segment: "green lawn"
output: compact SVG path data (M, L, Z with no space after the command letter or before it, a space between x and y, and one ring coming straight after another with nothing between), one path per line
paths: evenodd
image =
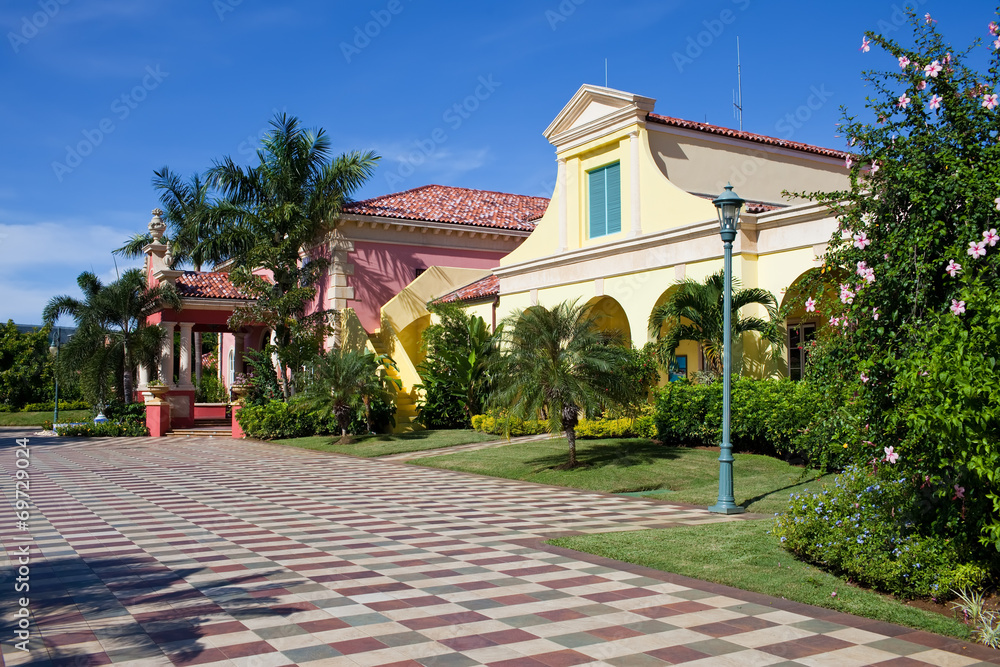
M41 412L30 412L0 413L0 426L43 426L44 422L53 418L53 411L43 411ZM90 417L90 410L61 410L59 413L59 422L64 423L89 421Z
M407 433L357 436L352 444L335 444L340 436L313 436L273 441L275 443L319 451L339 453L362 457L376 457L408 452L435 449L471 443L498 440L499 436L481 433L471 430L453 429L455 430L426 430Z
M950 636L968 638L968 628L956 620L934 613L907 606L891 598L849 585L836 577L794 559L768 533L771 521L757 520L631 532L586 535L554 539L552 544L730 586Z
M577 456L581 466L572 470L555 470L567 457L566 439L554 439L418 459L417 464L547 484L613 493L639 492L660 500L706 506L714 504L718 494L718 453L706 450L660 446L643 439L577 440ZM832 475L817 480L817 472L792 466L780 460L760 455L737 454L734 466L734 483L736 502L752 512L772 514L785 508L789 493L832 480Z

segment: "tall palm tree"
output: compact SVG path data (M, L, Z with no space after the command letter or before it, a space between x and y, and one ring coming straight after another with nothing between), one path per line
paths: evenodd
M532 419L543 413L547 416L550 432L565 431L569 447L568 469L576 466L576 427L581 415L591 415L609 404L629 404L640 400L641 389L628 381L622 371L628 363L627 351L616 336L600 331L597 314L573 301L559 304L550 309L538 306L514 313L503 321L502 350L493 376L495 385L490 401L491 407L507 411L513 418Z
M105 285L91 272L81 273L76 280L84 296L82 301L67 295L53 297L43 310L43 320L51 326L61 315L68 315L75 320L78 330L63 349L62 355L68 365L82 372L82 380L101 403L105 400L113 383L122 401L131 401L133 394L133 376L138 364L153 364L158 356L163 336L161 328L147 324L147 317L165 307L181 309L180 298L172 285L164 284L149 288L143 270L131 268L112 284Z
M298 119L281 113L271 121L273 130L265 136L257 153L259 165L247 168L226 157L208 170L208 182L219 191L221 198L213 207L204 238L195 249L212 247L211 254L224 254L234 261L233 279L256 299L255 305L236 310L231 325L253 321L268 325L274 332L285 398L294 393L293 378L285 371L289 364L295 367L294 338L314 334L315 326L326 326L326 309L305 316L306 308L314 302L316 284L325 273L329 261L323 255L301 259L336 222L345 203L371 176L378 158L373 152L351 152L332 158L329 139L322 129L313 131L302 128ZM270 271L271 281L251 273L258 268Z
M166 238L170 241L173 258L172 268L190 261L199 272L204 264L210 262L218 263L228 258L226 252L210 234L213 205L209 183L200 174L193 174L186 183L166 166L154 172L153 187L161 192L160 201L168 227ZM115 250L116 254L131 258L141 257L145 246L153 242L152 236L146 232L133 235L123 246Z
M649 319L650 333L656 335L659 360L666 368L672 362L681 341L688 340L697 342L712 370L721 375L723 366L724 320L724 272L720 271L699 282L690 278L676 283L678 288L664 303L653 310ZM777 326L777 302L772 292L759 288L738 288L740 282L734 279L731 300L731 339L737 341L744 332L756 332L773 345L781 344L781 336ZM768 320L739 314L742 308L752 304L763 305L769 316Z
M313 378L304 393L303 408L318 412L324 420L332 414L336 418L342 437L346 437L352 415L359 406L364 406L369 427L371 428L370 404L373 398L382 398L390 402L393 396L389 388L397 390L401 387L401 381L388 376L387 369L399 370L389 357L364 350L331 350L321 357L315 369Z

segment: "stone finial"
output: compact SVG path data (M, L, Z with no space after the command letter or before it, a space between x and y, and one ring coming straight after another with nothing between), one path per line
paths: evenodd
M166 246L166 250L164 255L163 260L165 264L168 268L172 267L173 262L172 247L170 242L167 242Z
M152 210L152 218L148 226L148 229L155 242L159 242L162 238L166 229L166 225L162 219L163 211L157 207Z

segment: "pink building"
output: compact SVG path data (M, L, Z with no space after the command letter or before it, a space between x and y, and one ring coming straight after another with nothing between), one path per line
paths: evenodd
M382 308L429 268L490 272L530 234L548 206L547 198L435 185L430 185L349 204L335 227L310 253L331 259L328 274L319 286L317 304L328 309L352 309L368 335L378 333L383 327ZM164 351L160 375L170 387L165 399L170 405L169 428L189 428L208 413L194 404L194 378L200 374L199 333L210 331L221 333L219 374L227 388L243 370L243 350L261 348L271 334L262 327L248 327L238 332L230 331L226 323L234 308L247 300L229 281L224 270L212 272L170 271L167 245L157 242L147 248L147 268L151 283L164 280L176 284L185 306L179 311L164 310L150 319L172 330L178 326L181 338L179 363L173 363L173 348ZM140 389L146 388L147 372L140 377ZM163 222L155 215L149 231ZM179 369L177 383L173 384L173 368ZM455 288L451 285L433 299Z

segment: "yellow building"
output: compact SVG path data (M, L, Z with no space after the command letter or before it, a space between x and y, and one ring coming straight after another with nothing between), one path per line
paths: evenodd
M849 184L844 152L655 114L653 99L612 89L587 85L583 85L543 133L555 149L558 177L551 201L532 233L487 276L469 285L448 285L443 273L414 281L398 297L410 305L404 318L396 307L389 318L395 331L402 331L427 314L425 308L413 308L409 292L425 300L438 298L460 303L492 323L519 309L577 299L605 314L605 326L624 332L637 347L656 337L647 328L648 317L680 278L702 279L722 268L722 247L713 199L729 182L746 202L733 252L734 277L744 286L768 289L782 301L794 294L797 281L819 264L837 224L825 208L801 198L787 198L784 194L847 189ZM787 321L788 342L784 356L763 364L762 350L751 340L744 340L744 372L757 376L797 375L803 359L798 344L812 335L817 324L800 307L792 309ZM705 367L695 343L684 343L678 351L688 373ZM393 351L399 356L418 356L412 343ZM420 359L403 359L403 367L414 368ZM403 377L407 386L419 380L415 377Z

